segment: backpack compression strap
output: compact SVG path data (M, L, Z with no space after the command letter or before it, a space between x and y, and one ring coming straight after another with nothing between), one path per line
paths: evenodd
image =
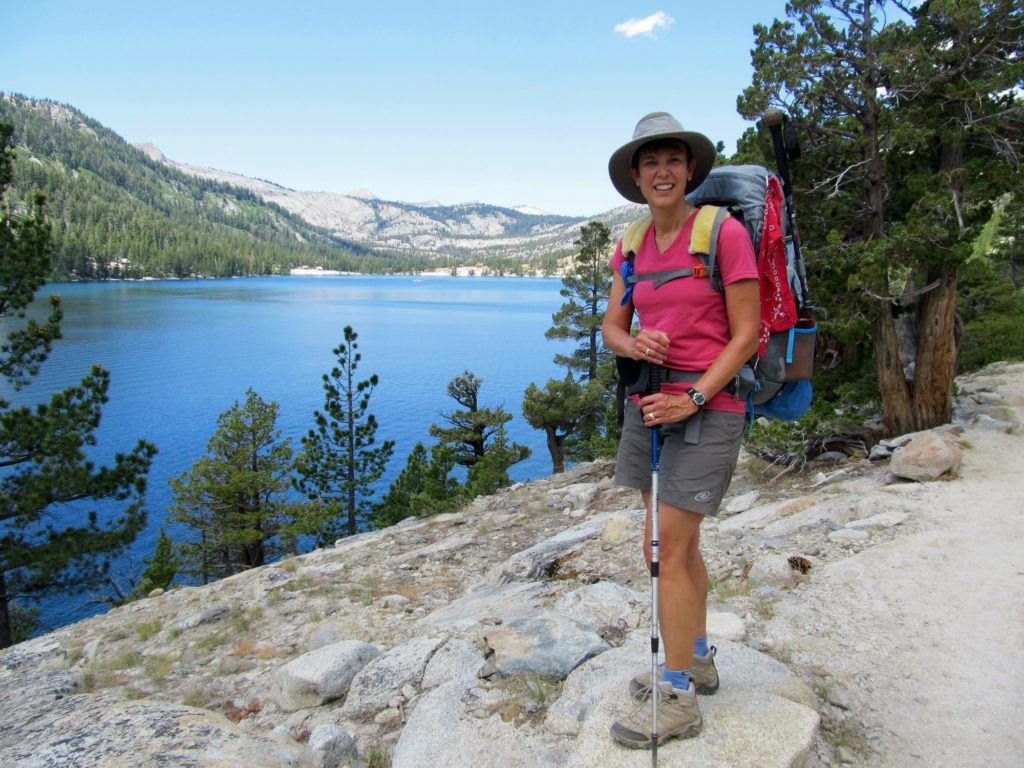
M693 267L627 275L624 279L627 287L643 280L653 281L655 289L674 279L686 277L710 277L715 290L722 291L720 275L716 271L716 260L718 236L722 223L730 214L725 207L706 205L698 210L691 233L690 242L690 253L700 256L702 264ZM631 224L623 237L622 250L627 260L632 263L639 248L652 222L651 217L647 217Z

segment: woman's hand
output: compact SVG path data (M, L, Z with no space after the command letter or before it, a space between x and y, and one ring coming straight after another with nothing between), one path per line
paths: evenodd
M699 410L687 394L673 395L660 392L642 397L638 404L642 412L644 424L649 427L684 421L692 416Z
M667 358L669 339L666 333L660 331L643 329L639 332L637 336L632 338L633 345L631 353L631 357L636 360L657 364L663 364Z

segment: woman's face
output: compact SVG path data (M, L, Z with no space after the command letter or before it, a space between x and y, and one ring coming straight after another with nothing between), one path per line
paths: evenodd
M690 159L685 146L681 144L670 144L651 148L643 147L637 152L636 167L631 167L630 172L639 185L642 195L652 207L669 207L677 204L685 195L686 188L695 167L695 161Z

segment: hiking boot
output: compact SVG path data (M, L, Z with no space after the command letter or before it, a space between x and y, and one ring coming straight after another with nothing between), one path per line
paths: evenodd
M666 680L658 684L657 742L659 746L671 738L688 738L698 735L702 726L702 717L698 705L695 686L691 683L686 691L674 688ZM636 749L650 749L652 745L652 708L649 701L640 703L625 717L615 722L611 728L611 736L614 741L623 746Z
M690 671L690 676L696 688L696 692L701 695L712 695L719 689L719 676L714 661L717 650L716 646L711 646L707 655L703 657L694 656L694 661ZM650 694L650 672L644 672L634 677L630 682L629 688L631 696L638 701L647 699ZM663 665L658 665L658 674L662 675Z

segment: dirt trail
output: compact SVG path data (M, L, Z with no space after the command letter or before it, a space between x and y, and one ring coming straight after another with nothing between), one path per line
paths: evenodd
M821 674L823 697L845 705L852 718L837 740L857 754L856 764L890 766L1017 768L1024 764L1024 729L1020 728L1024 701L1024 437L980 428L968 428L964 435L964 461L957 480L889 487L915 510L903 536L822 568L799 600L783 606L767 630L775 645L788 646L796 663ZM1003 393L1019 415L1024 404L1024 368L1015 367L1012 376L995 376L985 384Z

